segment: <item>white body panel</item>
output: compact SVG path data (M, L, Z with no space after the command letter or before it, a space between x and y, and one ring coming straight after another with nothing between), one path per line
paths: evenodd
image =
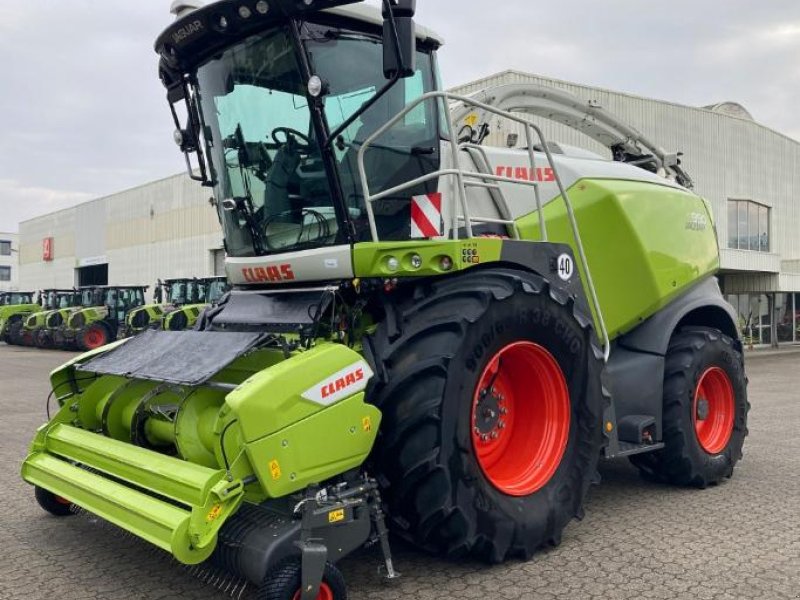
M535 169L531 171L529 154L522 150L485 146L484 151L489 163L488 171L492 174L527 182L535 180L539 186L540 199L543 206L561 196L553 171L544 153L535 152ZM553 158L557 172L565 189L568 189L581 179L614 179L645 182L682 189L679 185L660 176L637 167L596 157L583 158L556 154ZM501 182L497 184L502 194L499 210L488 189L477 187L467 187L467 202L471 218L507 219L514 220L537 210L534 188L529 185ZM449 176L440 181L439 188L443 195L443 210L447 234L451 229L454 209L458 208L459 199L456 177ZM462 152L460 167L468 172L481 172L475 162L481 160L481 154ZM442 169L451 168L452 156L448 143L444 143L442 149ZM508 208L508 214L502 214L502 204Z
M229 281L235 285L252 285L290 283L301 281L322 281L354 278L351 249L349 245L343 246L328 247L271 256L239 258L229 256L226 261L226 268Z

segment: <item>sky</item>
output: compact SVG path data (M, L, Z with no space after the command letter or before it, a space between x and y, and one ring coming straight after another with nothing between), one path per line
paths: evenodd
M456 86L509 68L699 107L727 100L740 102L762 123L800 141L800 2L793 0L674 0L667 2L624 0L540 2L532 0L418 0L417 20L441 34L447 42L439 54L445 86ZM0 231L17 231L19 221L183 171L185 162L172 141L173 125L157 74L157 58L152 49L156 36L170 21L170 0L4 0L0 24L0 56L4 57L0 86Z

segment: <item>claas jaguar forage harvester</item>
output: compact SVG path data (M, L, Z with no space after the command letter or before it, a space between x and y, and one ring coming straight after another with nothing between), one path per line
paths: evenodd
M384 0L382 10L344 0L222 0L197 9L176 3L177 20L157 39L160 73L191 174L212 189L225 238L228 276L235 288L189 332L151 331L76 358L51 374L59 412L37 432L21 471L44 509L66 515L75 504L166 550L184 564L208 563L256 584L259 598L345 598L338 560L368 542L380 542L388 576L395 576L386 528L427 551L497 561L530 556L541 546L558 543L568 522L579 515L600 458L628 456L649 477L702 488L732 475L746 436L747 399L741 346L733 316L717 286L718 247L709 204L695 194L679 160L596 105L548 88L503 85L466 98L440 90L436 56L443 40L414 22L414 0ZM608 147L607 158L546 142L531 114L575 127ZM521 130L520 148L489 147L486 134L498 118Z

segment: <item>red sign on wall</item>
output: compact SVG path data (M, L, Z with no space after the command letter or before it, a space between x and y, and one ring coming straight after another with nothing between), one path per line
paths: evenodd
M43 261L53 261L53 237L43 238Z

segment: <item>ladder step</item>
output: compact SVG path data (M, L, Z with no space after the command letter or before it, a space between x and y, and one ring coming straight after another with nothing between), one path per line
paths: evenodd
M619 453L614 454L613 458L630 456L658 450L664 448L664 443L646 444L637 444L623 441L619 441Z

